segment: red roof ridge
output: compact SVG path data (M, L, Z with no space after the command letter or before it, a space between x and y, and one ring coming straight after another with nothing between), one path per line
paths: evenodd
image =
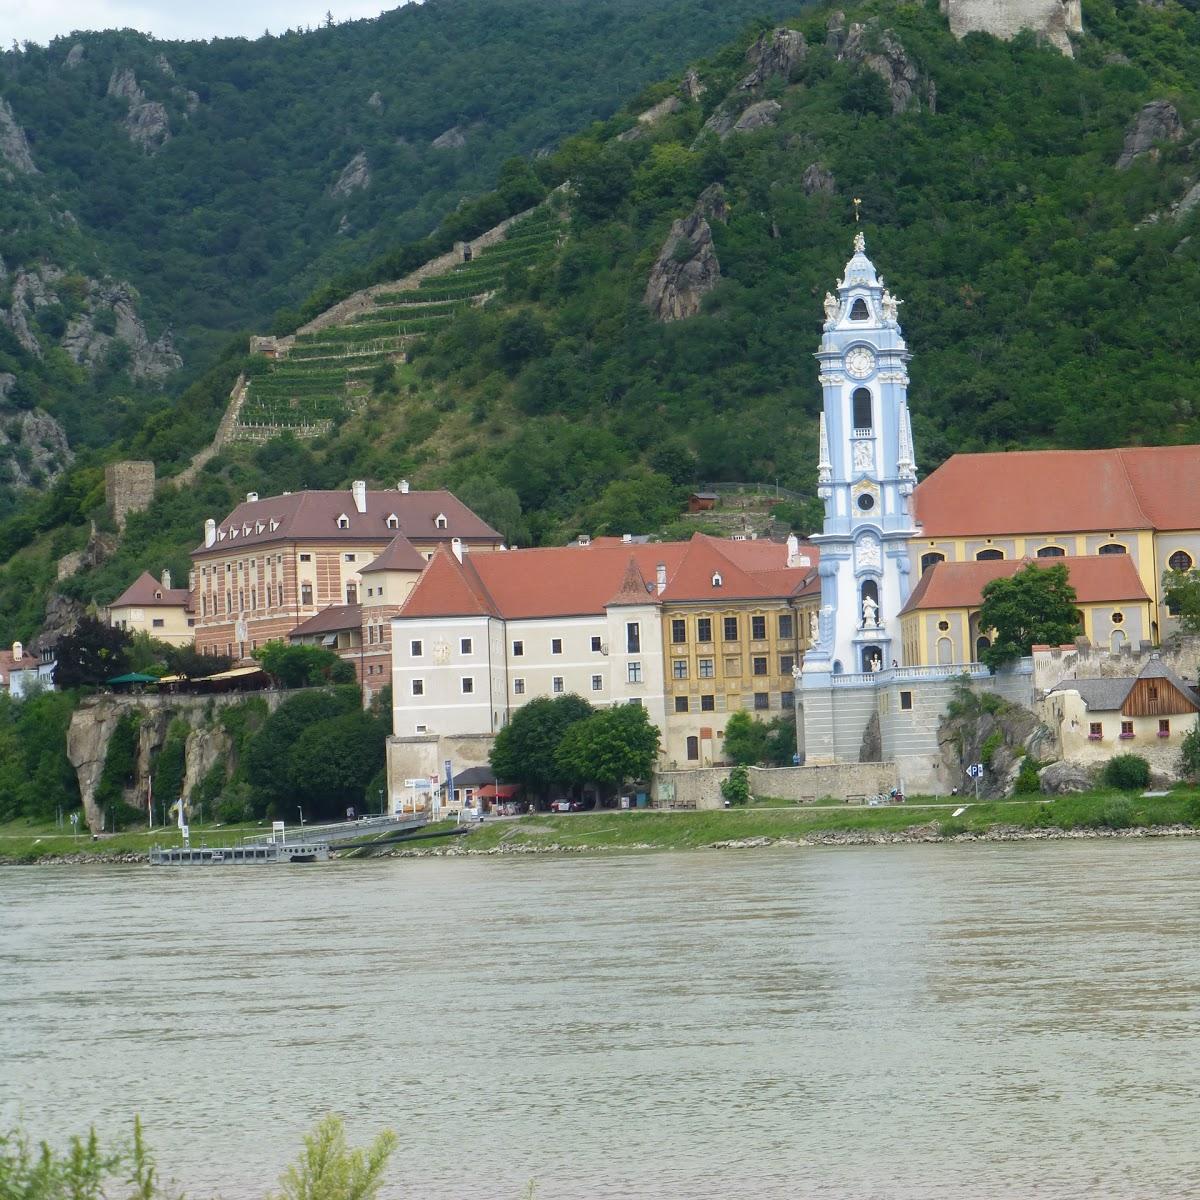
M439 546L402 607L399 615L409 617L497 615L495 607L475 570L471 569L472 580L457 557L443 546Z

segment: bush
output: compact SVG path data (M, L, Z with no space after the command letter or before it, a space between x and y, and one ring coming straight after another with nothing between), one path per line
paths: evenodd
M1200 778L1200 725L1196 725L1184 737L1181 747L1180 772L1185 778L1195 781Z
M1103 774L1104 783L1119 790L1132 791L1144 789L1150 784L1150 770L1148 761L1142 756L1134 754L1126 754L1114 757L1106 764Z
M720 788L723 799L729 804L740 806L745 805L750 797L749 781L747 768L743 765L738 765L733 768L728 778L721 782Z
M980 761L990 770L995 752L1004 744L1004 735L999 731L994 731L983 741L980 751Z
M1092 824L1097 828L1120 829L1128 828L1134 824L1132 804L1124 798L1107 801Z
M939 835L944 838L951 838L966 833L968 829L967 823L961 819L949 818L939 822L938 829Z
M1035 794L1040 792L1039 763L1035 760L1027 756L1022 761L1018 775L1015 782L1014 789L1014 794Z

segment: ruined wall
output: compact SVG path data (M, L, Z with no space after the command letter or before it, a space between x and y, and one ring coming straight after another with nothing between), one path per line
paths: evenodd
M1138 675L1153 655L1157 655L1165 665L1186 680L1193 681L1200 677L1200 638L1193 636L1171 638L1158 648L1146 643L1136 647L1129 643L1115 654L1102 647L1093 646L1085 639L1080 639L1073 645L1057 647L1033 647L1034 687L1039 694L1048 692L1064 680L1094 678L1129 677Z
M1031 30L1060 50L1065 56L1074 57L1069 34L1081 35L1083 30L1081 0L940 0L940 10L948 19L952 34L959 39L972 32L986 32L1007 41L1023 30Z
M828 798L837 801L860 801L898 785L899 777L894 762L864 764L852 763L817 766L770 768L750 767L748 771L751 794L756 797L780 798L806 804ZM730 776L731 767L720 767L695 770L661 772L654 779L652 797L656 806L694 809L720 809L724 804L719 785Z
M109 464L106 468L105 477L106 504L119 528L123 529L127 515L132 512L144 511L153 502L155 486L155 464L149 461L127 460Z

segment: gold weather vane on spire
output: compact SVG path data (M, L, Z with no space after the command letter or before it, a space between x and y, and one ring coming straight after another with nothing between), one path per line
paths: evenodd
M854 206L854 215L856 226L860 221L860 213L862 202L861 198L853 198L852 202Z

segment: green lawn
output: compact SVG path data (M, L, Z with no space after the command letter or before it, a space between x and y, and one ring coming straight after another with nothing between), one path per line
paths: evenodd
M998 826L1038 829L1120 828L1138 826L1200 825L1200 791L1178 790L1165 797L1144 797L1111 792L1097 792L1045 801L1034 799L975 804L962 799L966 812L954 819L956 803L942 798L880 808L829 806L785 806L777 801L756 804L743 809L687 812L621 811L567 815L534 814L515 821L491 821L471 833L465 844L469 849L486 850L502 845L585 847L589 849L619 849L623 848L688 849L723 841L757 837L802 838L806 835L838 831L899 832L913 827L934 825L940 834L983 833Z

